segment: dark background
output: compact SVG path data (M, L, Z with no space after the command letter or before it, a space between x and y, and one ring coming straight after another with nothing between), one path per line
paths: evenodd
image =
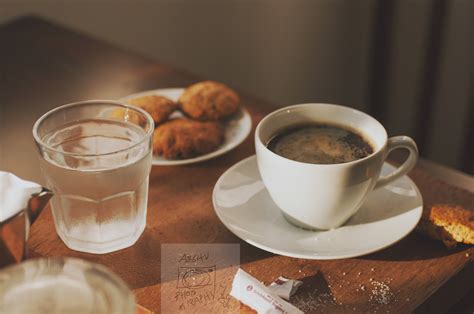
M330 102L354 107L370 113L379 119L386 127L390 136L403 134L415 137L422 156L469 173L474 173L474 47L474 0L365 0L357 1L335 0L283 1L210 0L196 1L110 1L106 0L86 1L0 1L0 24L22 15L36 14L96 37L212 79L219 80L282 106L307 102ZM8 49L8 43L0 43L2 49Z

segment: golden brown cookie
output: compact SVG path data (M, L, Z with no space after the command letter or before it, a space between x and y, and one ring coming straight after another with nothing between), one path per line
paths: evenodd
M432 238L440 240L449 248L456 247L457 243L474 244L474 211L459 206L451 205L436 205L434 206L429 206L424 208L422 218L417 228L422 233Z
M163 96L153 95L130 99L127 102L140 108L148 112L152 117L156 125L166 121L169 117L178 107L177 103ZM115 110L112 114L113 117L128 120L136 123L138 122L138 118L135 113L127 109L120 108Z
M216 122L203 122L179 118L171 120L162 124L155 129L153 141L153 149L154 153L162 156L168 159L183 159L198 156L215 150L224 140L224 135L221 126Z
M155 95L149 95L128 100L129 103L136 106L141 108L149 113L152 117L155 123L155 124L159 124L167 120L173 111L175 111L178 107L177 103L163 96Z
M183 111L190 117L201 120L217 120L228 116L237 111L240 101L239 97L236 92L231 89L224 84L212 81L205 81L193 85L187 88L183 93L179 99L179 103Z

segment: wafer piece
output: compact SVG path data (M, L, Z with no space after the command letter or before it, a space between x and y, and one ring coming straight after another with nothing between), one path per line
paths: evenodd
M417 228L418 231L432 238L440 240L449 248L453 248L456 247L457 243L474 244L474 211L460 206L450 205L436 205L432 206L424 207L422 218Z

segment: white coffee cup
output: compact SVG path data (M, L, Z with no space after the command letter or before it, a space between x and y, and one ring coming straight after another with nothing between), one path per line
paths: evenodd
M290 222L298 226L309 229L329 229L339 227L358 211L370 191L375 188L379 188L391 182L404 175L414 167L418 158L418 152L416 144L410 137L404 136L387 137L386 130L377 120L367 114L351 108L338 105L314 103L289 106L275 111L262 119L256 128L255 137L256 152L259 171L266 188L273 200ZM266 147L271 138L283 130L294 125L312 123L310 122L333 124L355 130L368 140L373 148L373 153L364 158L349 162L337 164L316 164L300 162L288 159L273 152ZM393 172L383 177L379 177L384 162L391 151L398 148L404 148L409 150L409 156L403 164Z

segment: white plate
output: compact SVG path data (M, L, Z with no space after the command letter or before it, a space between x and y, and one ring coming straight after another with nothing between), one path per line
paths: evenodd
M237 236L250 244L262 249L273 253L292 257L310 259L337 259L353 257L371 253L389 246L403 238L413 230L421 217L422 211L422 197L414 182L409 177L405 176L382 188L372 191L361 208L346 224L341 227L327 231L312 231L301 229L287 222L279 209L272 200L264 186L259 173L255 155L239 162L227 170L218 180L213 190L213 204L217 215L224 225ZM382 175L392 171L394 167L385 163L382 170Z
M252 127L252 121L249 113L241 106L238 112L237 112L229 118L225 120L224 125L225 138L223 143L213 152L192 158L179 160L170 160L153 154L152 165L179 165L195 163L210 159L226 153L237 146L244 141L250 132ZM146 91L132 94L120 99L120 101L128 101L129 99L151 95L159 95L164 96L174 101L177 101L184 90L184 88L168 88L166 89L159 89ZM181 113L177 112L171 116L171 118L183 116Z

